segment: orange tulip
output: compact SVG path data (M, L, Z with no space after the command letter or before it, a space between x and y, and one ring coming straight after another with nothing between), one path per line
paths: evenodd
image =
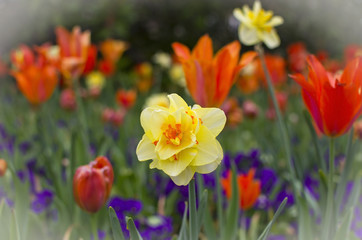
M38 105L48 100L54 91L55 87L57 86L58 78L56 68L50 65L40 66L33 65L26 68L21 71L13 71L12 75L16 78L17 84L20 90L30 103L34 105Z
M116 63L122 55L128 48L130 46L126 42L118 40L109 39L104 41L103 41L100 46L100 50L102 54L104 59L111 62Z
M80 27L74 27L72 32L68 32L65 28L61 27L57 27L55 31L56 31L57 42L60 49L61 66L61 70L64 77L69 80L70 79L79 77L82 72L83 72L88 55L88 52L90 48L90 32L86 31L82 33Z
M4 159L0 159L0 177L4 176L6 172L7 168L7 163Z
M292 72L303 72L306 68L306 58L308 54L307 48L303 42L295 42L297 43L290 44L287 49L288 59L288 63L289 67Z
M286 81L287 79L286 64L285 59L280 56L267 54L266 56L265 54L265 60L273 85L278 86L283 85ZM265 74L262 67L260 59L257 59L257 72L258 78L262 80L266 86L266 84Z
M223 103L235 81L235 75L257 55L254 51L244 53L239 62L240 43L235 41L225 46L213 57L212 39L207 35L202 36L194 48L191 53L189 48L180 43L173 43L172 47L179 61L182 63L188 89L195 102L204 107L219 107Z
M108 198L110 194L113 182L114 175L112 166L106 157L98 157L87 165L81 166L77 169L73 179L73 192L75 200L79 207L88 212L92 213L96 212L104 205Z
M237 178L237 182L239 191L239 196L240 202L239 204L241 209L246 210L250 209L255 203L259 196L261 192L261 184L259 180L254 180L255 170L256 169L250 169L248 173L244 175L245 174L239 174ZM222 186L225 192L228 199L230 199L232 194L232 172L229 170L226 178L222 178L221 181Z
M325 134L325 135L335 137L343 134L348 131L353 123L362 112L362 58L357 58L347 64L342 74L332 75L329 71L328 73L314 55L310 55L307 60L309 71L308 80L301 74L296 74L291 76L302 88L302 94L304 102L313 118L319 130Z
M11 61L14 66L15 66L16 70L20 70L32 65L35 63L35 57L33 51L28 46L24 45L20 45L18 48L18 49L11 51L10 56Z

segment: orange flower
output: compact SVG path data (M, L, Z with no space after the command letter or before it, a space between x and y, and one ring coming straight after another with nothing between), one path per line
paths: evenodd
M231 127L235 127L242 122L243 118L243 112L239 104L237 99L235 97L231 97L226 100L221 107L221 108L225 113L227 117L227 124Z
M129 44L123 41L109 39L104 41L103 41L100 46L100 50L102 54L104 59L113 63L116 63L125 51L128 49L129 45Z
M32 65L35 63L35 57L33 51L28 46L24 45L20 45L17 50L12 50L10 54L10 58L13 65L15 66L16 70L20 70Z
M89 46L87 57L84 68L82 74L82 75L86 75L92 71L93 71L96 65L97 57L97 47L93 44Z
M282 85L286 82L287 78L286 65L285 59L280 56L267 54L266 56L265 54L265 61L270 74L273 85L278 86ZM260 59L258 59L257 62L258 63L257 70L257 74L258 76L264 83L266 86L266 81L263 69L261 63Z
M307 59L309 71L308 80L301 74L296 74L291 76L302 88L302 94L304 102L318 127L326 136L338 136L343 134L348 131L353 123L362 112L362 59L358 58L348 63L342 74L333 75L325 70L321 63L317 60L315 56L311 55Z
M116 98L119 105L125 107L123 108L130 109L134 104L137 96L137 92L136 91L132 89L133 90L127 90L121 89L117 91Z
M257 75L257 70L258 64L256 59L255 59L251 62L241 70L237 79L236 83L241 92L245 94L251 94L255 92L259 89L260 85L260 82Z
M344 51L344 58L346 62L348 62L352 60L357 57L362 57L362 46L357 45L353 44L351 44L346 47Z
M92 213L96 212L104 205L108 198L110 194L113 182L114 174L112 166L106 157L98 157L87 165L80 166L76 171L73 180L73 193L75 200L79 207L88 212Z
M6 172L7 168L7 163L4 159L0 159L0 177L4 176Z
M173 43L172 47L176 55L183 66L188 89L195 102L204 107L219 107L223 102L227 96L235 80L235 75L257 55L256 52L248 52L244 54L239 62L240 43L235 41L225 46L213 57L212 39L207 35L203 35L199 40L191 53L189 48L180 43Z
M308 52L304 43L302 42L295 42L297 43L290 44L287 49L288 57L288 63L289 67L292 72L303 72L306 68L306 58L308 54Z
M255 203L259 196L261 192L261 184L259 180L254 180L255 170L256 169L250 169L248 173L244 175L245 174L239 174L237 178L237 182L239 191L240 207L243 210L247 210L251 208ZM222 186L225 192L228 199L230 199L232 194L232 172L229 170L226 178L222 178L221 181Z
M16 78L17 84L20 90L30 103L34 105L38 105L48 100L52 94L57 84L58 80L57 72L55 67L49 65L39 66L33 65L26 68L21 71L13 71L12 75Z
M87 58L89 53L90 45L90 32L86 31L82 33L80 27L74 27L72 32L68 32L65 28L61 27L56 27L56 32L57 42L60 49L61 67L61 71L65 79L73 79L78 77L83 72Z

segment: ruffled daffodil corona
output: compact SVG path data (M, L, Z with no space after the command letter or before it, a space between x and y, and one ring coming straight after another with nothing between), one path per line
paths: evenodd
M239 38L242 43L246 45L254 45L259 43L264 42L268 48L272 49L278 47L280 44L280 39L274 27L281 25L284 21L282 17L278 16L273 16L273 11L266 11L262 9L260 1L255 1L252 10L245 4L242 9L234 9L233 14L240 22L239 31L238 29Z
M161 170L171 177L175 184L180 185L187 185L193 177L195 172L205 174L214 171L220 163L223 158L223 150L215 137L221 132L225 125L226 121L226 117L223 111L217 108L203 108L198 105L194 105L191 109L181 97L176 94L171 94L167 96L171 102L168 108L156 106L147 108L142 111L140 119L145 133L138 145L136 151L139 161L144 161L152 159L150 166L151 169L156 168Z

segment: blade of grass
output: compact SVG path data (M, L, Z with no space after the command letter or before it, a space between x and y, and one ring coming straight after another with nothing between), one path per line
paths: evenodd
M125 240L125 238L122 231L118 218L113 208L111 207L110 206L108 211L109 213L109 217L111 225L112 232L113 238L115 240Z

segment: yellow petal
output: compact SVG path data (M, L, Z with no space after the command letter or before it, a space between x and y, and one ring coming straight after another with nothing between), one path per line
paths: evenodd
M183 172L176 176L171 176L171 178L175 184L179 186L184 185L184 186L188 184L191 180L194 175L195 171L192 168L188 167Z
M282 17L278 16L274 16L270 21L265 24L267 26L273 27L283 24L284 21Z
M256 0L254 3L253 8L253 12L255 15L256 16L258 15L262 8L261 5L260 1Z
M226 122L226 118L225 114L221 109L215 108L201 108L195 107L197 108L193 109L201 120L203 125L208 128L215 137L221 132L224 127Z
M191 147L196 144L195 143L196 139L195 135L191 132L185 132L180 143L180 145L175 145L169 142L169 140L163 135L161 136L159 141L155 149L156 152L161 160L164 160L169 158L183 150Z
M263 41L269 49L272 49L278 47L280 44L280 40L278 35L275 30L276 29L273 29L269 32L263 32Z
M190 165L195 166L200 166L208 164L217 160L222 153L222 149L219 148L218 143L214 136L205 126L201 126L199 131L196 137L198 142L199 143L194 146L198 151L198 153Z
M192 166L195 172L201 173L202 174L206 174L212 172L218 167L221 162L223 158L223 151L221 146L217 140L218 155L217 159L215 161L205 165L201 166Z
M139 161L143 161L151 159L158 157L157 156L155 152L155 146L148 137L144 134L141 141L139 143L136 150L136 153Z
M260 42L260 40L258 37L257 30L254 28L248 28L246 25L242 24L239 26L239 30L238 32L240 41L247 46L254 45Z
M161 169L168 175L174 177L180 174L186 169L197 154L197 150L192 148L190 148L180 152L176 157L176 159L172 157L166 160L159 160L158 163L159 169Z
M163 124L166 120L170 114L167 110L151 107L144 109L141 114L140 121L141 119L141 124L146 134L150 139L151 141L155 141L159 139L162 134L162 132L161 128Z
M170 101L170 106L169 108L170 112L173 112L181 108L185 108L185 110L188 106L187 104L179 95L175 94L169 94L168 97Z

